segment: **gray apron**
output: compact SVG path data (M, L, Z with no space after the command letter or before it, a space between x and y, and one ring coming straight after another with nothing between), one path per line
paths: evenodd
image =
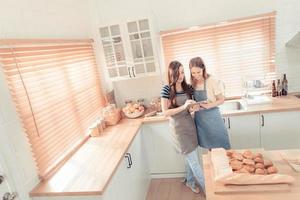
M230 149L230 144L227 130L218 107L215 107L210 109L206 109L195 112L195 116L194 118L197 130L198 142L198 143L201 147L210 149L214 148L218 148L222 147L226 149ZM194 100L198 102L207 100L206 84L206 80L204 83L204 90L194 90Z
M187 154L191 152L196 149L198 145L195 124L190 113L186 110L184 110L170 117L169 123L172 130L172 138L175 148L178 152L183 154ZM188 98L186 94L177 94L176 97L176 101L179 106L183 105Z

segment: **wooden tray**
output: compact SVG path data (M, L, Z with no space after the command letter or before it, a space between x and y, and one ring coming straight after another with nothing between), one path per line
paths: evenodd
M210 171L212 180L213 189L214 193L219 194L239 193L259 192L286 192L290 191L290 188L289 184L284 183L278 184L269 184L249 185L224 185L221 183L215 182L214 179L214 171L212 167L210 167ZM212 166L211 160L209 154L209 158L210 166ZM277 165L276 165L277 167L279 166Z

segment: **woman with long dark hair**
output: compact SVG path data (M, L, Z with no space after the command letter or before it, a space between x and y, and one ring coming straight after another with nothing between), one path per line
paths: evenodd
M161 92L161 98L162 110L165 116L170 117L169 123L172 130L172 136L176 150L185 156L187 173L186 180L186 186L190 187L193 192L200 193L199 188L197 188L195 184L195 179L201 187L204 193L205 191L204 178L201 166L200 165L197 152L197 147L198 145L195 124L190 113L189 112L191 103L192 104L196 102L192 100L193 90L190 84L189 86L186 82L184 73L184 69L181 63L177 61L174 61L169 64L168 73L168 85L164 86Z
M230 149L230 144L227 130L225 126L221 115L218 106L224 103L225 98L224 95L224 88L220 80L215 79L210 75L206 71L206 67L203 61L200 57L196 57L191 59L189 65L191 76L191 82L194 89L194 101L200 102L199 105L198 111L195 112L194 118L197 130L198 142L201 147L209 149L222 147L226 149Z

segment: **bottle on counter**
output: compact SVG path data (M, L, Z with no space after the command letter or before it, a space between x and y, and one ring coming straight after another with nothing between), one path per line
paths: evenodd
M285 73L282 81L282 95L285 96L288 94L288 81L286 77L286 75Z
M279 78L277 81L277 96L282 96L282 86L281 81Z
M272 97L274 97L278 96L278 92L277 92L275 80L273 80L272 83Z

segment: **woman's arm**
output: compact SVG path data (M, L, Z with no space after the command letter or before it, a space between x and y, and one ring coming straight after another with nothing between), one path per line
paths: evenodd
M188 107L188 105L193 103L196 101L192 100L186 100L185 104L176 108L169 109L170 101L169 99L163 98L161 100L162 111L164 115L164 116L168 117L176 114L184 110Z

